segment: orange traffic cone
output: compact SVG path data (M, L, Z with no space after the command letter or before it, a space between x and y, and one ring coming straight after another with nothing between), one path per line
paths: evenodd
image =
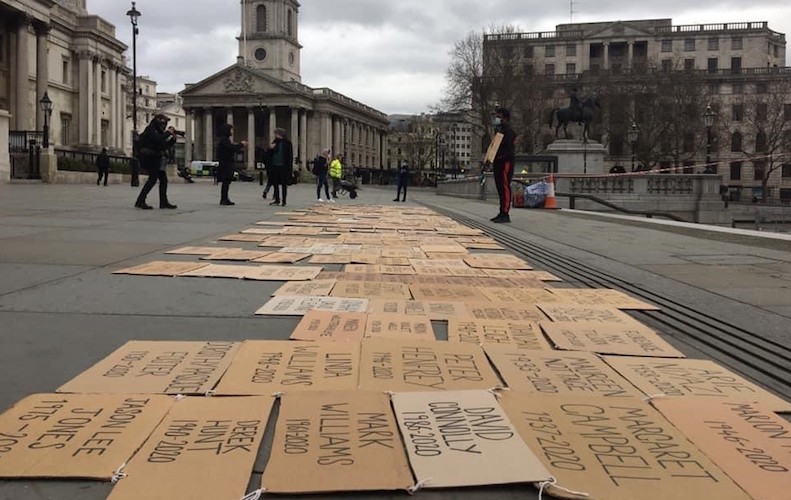
M548 189L544 206L544 209L558 209L555 192L555 179L554 174L550 174L548 184Z

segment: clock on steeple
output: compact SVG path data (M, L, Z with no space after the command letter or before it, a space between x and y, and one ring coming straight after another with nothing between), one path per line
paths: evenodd
M240 46L239 54L251 68L261 70L282 81L301 81L300 60L301 45L298 40L298 12L300 5L297 0L241 0L242 14L242 35L238 38Z

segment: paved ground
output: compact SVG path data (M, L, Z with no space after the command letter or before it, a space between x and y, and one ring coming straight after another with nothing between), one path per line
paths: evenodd
M231 193L237 207L218 207L218 187L205 182L190 185L173 182L170 200L180 206L178 211L142 211L131 208L137 191L127 186L102 187L29 184L0 185L0 375L5 382L0 388L0 407L5 408L30 393L51 391L130 339L208 340L285 339L298 320L255 318L252 314L278 285L259 282L130 277L113 275L111 271L157 258L168 248L191 244L202 245L261 220L276 218L276 210L261 199L258 184L234 184ZM735 324L788 344L791 327L791 245L768 245L751 237L717 236L691 231L564 212L516 211L507 232L555 251L559 258L580 261L697 306ZM110 485L76 482L0 482L0 499L105 499ZM427 202L485 221L496 212L493 204L437 197L430 193L413 191L410 202ZM519 488L487 489L470 491L421 493L428 498L526 498ZM392 204L393 191L364 189L357 204ZM291 190L289 208L313 203L313 190L303 185ZM674 340L687 353L690 348ZM358 498L391 498L383 495Z

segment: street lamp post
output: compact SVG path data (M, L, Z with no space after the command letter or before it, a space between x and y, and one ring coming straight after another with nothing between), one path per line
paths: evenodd
M710 103L706 109L703 115L704 126L706 127L707 137L706 162L706 169L710 170L711 157L712 137L712 128L714 124L716 117L716 113L712 109Z
M639 129L636 123L633 121L627 133L627 137L630 144L631 150L631 171L634 172L635 170L635 149L639 136Z
M43 132L43 148L49 148L49 120L51 116L53 109L53 103L49 97L46 91L43 96L39 102L40 108L43 112L44 117Z
M136 55L136 40L139 32L138 27L138 18L142 15L135 7L136 2L132 2L132 8L126 14L130 19L132 26L132 49L133 71L133 111L132 115L133 127L133 131L132 144L133 152L131 164L131 186L135 187L139 186L139 170L137 150L138 146L137 111L138 89Z

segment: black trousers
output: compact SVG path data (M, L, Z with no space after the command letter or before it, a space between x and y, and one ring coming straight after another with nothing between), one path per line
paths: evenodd
M496 163L493 167L493 175L499 198L500 204L500 215L508 215L510 211L512 199L511 183L514 175L512 162L504 162L502 163Z
M144 204L147 196L156 184L159 182L159 195L160 207L164 206L169 204L167 193L168 182L166 172L158 169L151 168L146 170L148 174L148 178L141 191L137 199L137 204Z
M231 184L232 180L222 180L221 183L221 202L229 202L229 188Z
M403 201L406 201L408 183L404 182L400 182L398 183L396 200L398 200L401 196L402 188L403 190Z
M98 186L101 182L103 178L104 180L104 185L107 186L108 182L109 173L109 169L99 169L98 172L98 177L97 184Z

